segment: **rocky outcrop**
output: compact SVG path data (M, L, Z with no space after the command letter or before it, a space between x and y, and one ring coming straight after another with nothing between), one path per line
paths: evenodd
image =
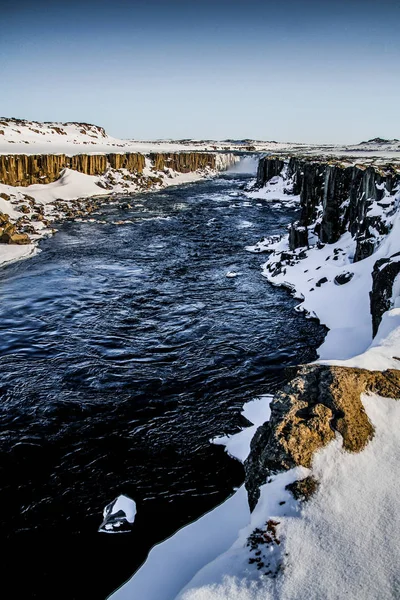
M128 153L124 154L108 154L107 159L112 169L125 169L131 172L136 173L142 173L145 166L145 159L144 155L137 153Z
M83 173L91 175L99 175L105 172L107 165L107 157L104 155L79 155L68 157L62 154L57 155L0 155L0 183L15 186L27 186L36 183L49 183L57 180L60 176L61 171L65 168L71 168Z
M269 156L260 160L257 179L257 187L264 185L273 177L283 172L291 193L300 194L300 218L290 227L290 245L291 249L308 245L308 232L313 231L322 243L335 243L344 232L349 231L358 242L354 258L355 262L371 255L381 237L388 233L388 228L384 219L379 214L369 215L369 210L374 202L384 202L387 209L386 197L393 195L400 183L400 174L393 165L377 168L370 166L356 165L348 166L339 160L313 159L301 157L292 157L283 164L283 159Z
M250 507L253 511L259 497L259 487L265 483L270 475L299 466L310 467L314 453L334 439L336 431L342 435L344 449L351 452L360 452L372 437L374 430L362 405L361 394L370 391L386 397L400 397L400 371L390 370L383 372L368 371L362 369L316 365L309 365L301 368L297 376L284 388L276 394L271 404L271 420L259 427L251 443L251 452L245 463L246 481Z
M31 243L31 241L27 233L23 232L18 229L18 224L11 223L8 215L0 212L0 243L10 244L14 244L23 245Z
M0 155L0 183L15 186L26 186L37 183L48 183L58 180L63 169L68 168L90 175L103 175L109 167L116 170L123 169L135 174L142 174L145 166L145 155L138 153L113 154L80 154L72 156L67 156L63 154L29 155L20 154L10 155ZM184 153L155 153L150 156L154 170L159 171L170 168L180 173L186 173L207 168L216 169L216 155L212 153L186 152Z
M377 332L384 313L392 307L393 285L396 278L400 272L400 253L396 253L389 258L384 258L379 260L375 263L372 275L373 285L370 294L370 303L372 319L373 338Z
M155 153L148 155L154 167L158 171L163 171L164 169L169 168L180 173L185 173L197 171L197 170L206 168L215 169L216 167L216 158L215 154L190 152L191 153Z
M265 157L258 162L256 186L261 187L271 179L276 176L280 175L285 164L284 160L280 158L276 157Z

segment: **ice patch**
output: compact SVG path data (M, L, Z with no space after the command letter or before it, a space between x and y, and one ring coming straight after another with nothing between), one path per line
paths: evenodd
M120 495L103 509L103 521L99 528L98 532L109 533L125 533L131 531L131 526L134 522L136 514L136 504L134 500L124 495Z
M254 225L252 222L244 220L242 220L237 226L238 229L242 229L254 227Z

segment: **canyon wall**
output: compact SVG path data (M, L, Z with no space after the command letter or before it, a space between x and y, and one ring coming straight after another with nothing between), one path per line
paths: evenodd
M300 195L300 217L289 226L289 249L276 250L277 260L271 264L278 271L284 263L301 273L309 273L300 262L311 256L316 257L321 250L321 263L316 269L323 269L324 262L332 258L322 250L326 244L334 244L345 234L344 242L349 250L347 268L351 269L351 264L372 257L365 264L365 279L371 276L370 307L373 335L376 335L384 313L394 307L394 298L399 297L400 255L397 243L381 245L398 220L400 197L400 170L397 164L374 165L353 164L337 159L318 159L306 157L269 157L260 160L257 178L257 188L269 184L268 192L276 185L287 194ZM251 451L245 463L246 484L250 508L254 509L260 496L260 487L277 473L301 466L311 469L314 453L334 440L337 432L341 435L344 451L361 452L374 435L374 427L365 411L361 396L370 392L389 398L399 398L400 370L394 369L376 371L346 366L333 366L322 364L299 366L297 374L285 387L276 393L270 405L271 415L269 420L258 428L251 442ZM286 487L297 500L306 501L318 488L318 482L312 474ZM331 283L342 286L349 282L355 274L338 270L339 275ZM373 255L379 247L379 251L374 261ZM319 283L329 282L325 276ZM333 250L332 261L338 257ZM336 306L332 305L330 310L335 312ZM368 294L368 286L362 293Z
M387 209L388 199L400 183L400 172L390 164L383 167L366 166L359 164L348 166L336 159L331 160L323 159L319 160L301 157L292 157L285 161L279 157L266 157L260 160L257 178L257 184L260 188L277 175L283 175L287 181L287 193L300 194L300 204L301 210L299 219L290 225L290 246L291 250L308 245L308 233L312 230L321 243L334 243L348 230L357 242L354 260L356 262L373 254L377 243L389 232L380 214L368 214L374 202L382 203L382 208Z
M26 155L21 154L7 155L0 155L0 183L15 186L26 186L37 183L50 183L56 181L65 167L90 175L103 175L109 166L114 169L125 169L133 173L142 173L145 167L145 155L138 153L126 153L118 154L82 154L71 156L60 154ZM212 169L216 169L216 155L211 153L186 152L188 153L153 153L149 157L155 170L162 171L167 168L172 168L175 172L186 173L208 167Z
M265 157L260 160L256 184L260 188L277 176L282 176L285 181L287 194L300 194L300 212L299 219L289 225L289 245L292 252L298 248L309 247L311 238L313 244L336 243L344 233L349 232L355 241L354 262L358 262L372 255L391 228L391 218L399 208L396 194L400 188L400 171L398 165L387 164L383 166L366 166L361 164L349 165L337 159L313 159L301 157L290 157L284 161L281 157ZM376 262L372 274L372 288L370 294L370 301L373 336L376 335L383 313L390 308L394 282L400 271L399 257L397 253Z
M154 153L149 155L149 157L156 169L161 171L166 168L170 168L177 172L184 173L192 172L200 169L207 168L216 169L216 155L208 153L199 153L191 152L189 153Z

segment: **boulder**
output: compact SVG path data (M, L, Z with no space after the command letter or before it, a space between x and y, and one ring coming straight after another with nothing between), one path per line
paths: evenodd
M31 242L31 240L27 233L16 233L11 236L9 241L7 242L10 244L24 245L32 243Z
M353 278L354 274L355 273L350 272L346 272L338 275L334 278L334 283L337 285L343 285L349 282Z

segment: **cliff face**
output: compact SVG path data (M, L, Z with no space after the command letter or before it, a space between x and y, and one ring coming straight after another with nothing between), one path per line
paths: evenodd
M69 157L63 154L45 155L0 155L0 183L15 186L26 186L37 183L50 183L56 181L65 167L90 175L103 175L109 166L113 169L124 169L136 174L141 174L145 166L145 155L138 153L125 153L123 154L81 154ZM163 171L166 167L180 173L187 173L208 167L212 169L216 169L216 155L211 153L203 153L190 152L186 153L173 153L169 154L155 153L149 156L155 170Z
M184 173L191 172L208 167L212 169L216 169L216 157L214 154L204 153L164 153L150 154L150 159L157 170L163 170L166 168L170 168L177 172Z
M347 166L337 159L328 161L297 157L292 157L283 163L282 159L274 157L261 158L256 185L262 187L273 177L280 175L285 179L288 193L300 194L300 218L289 227L289 246L291 251L309 246L310 234L321 244L337 242L344 233L349 232L356 243L353 259L355 263L373 255L378 246L391 229L392 217L398 209L396 195L400 186L400 170L391 164L379 167L358 165ZM373 285L370 295L370 303L373 332L375 337L383 315L391 306L393 284L400 271L398 257L395 255L376 261L372 276Z
M372 255L380 236L385 235L388 231L384 221L379 215L373 216L368 213L374 202L381 202L393 193L400 180L400 174L390 165L384 168L365 167L361 165L346 166L339 162L318 161L299 157L291 157L284 166L282 159L274 157L266 157L260 160L256 185L263 186L273 177L282 174L286 168L285 176L291 193L300 194L301 211L299 220L291 224L290 235L290 245L292 250L298 247L306 246L308 241L308 230L312 230L318 237L321 243L335 243L344 232L349 231L358 242L354 258L355 262Z

